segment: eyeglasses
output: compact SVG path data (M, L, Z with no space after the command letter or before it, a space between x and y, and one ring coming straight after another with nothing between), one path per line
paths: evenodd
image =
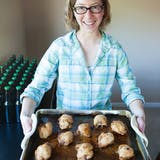
M93 13L97 14L101 12L104 8L104 5L95 5L90 7L80 6L74 7L73 10L78 14L84 14L88 11L86 10L90 10L91 13Z

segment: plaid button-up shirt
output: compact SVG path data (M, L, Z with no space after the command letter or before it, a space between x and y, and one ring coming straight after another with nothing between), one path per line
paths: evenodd
M81 47L77 39L75 30L63 36L59 38L52 43L42 58L38 66L33 80L24 91L21 96L21 101L24 96L32 98L36 102L38 106L45 92L51 88L53 81L57 78L58 81L56 94L57 98L57 108L60 109L101 109L111 109L110 99L112 91L112 87L115 79L117 80L121 90L121 95L122 99L127 106L132 101L136 99L140 99L144 101L143 97L140 92L140 89L136 85L135 78L128 63L126 54L119 43L113 40L111 36L103 32L102 33L102 38L100 44L99 50L96 57L94 65L89 68L86 64L83 52Z

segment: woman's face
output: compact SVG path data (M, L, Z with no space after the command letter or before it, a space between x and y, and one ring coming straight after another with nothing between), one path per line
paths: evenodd
M74 14L78 24L79 24L80 30L80 31L91 32L97 32L102 21L104 13L104 7L101 0L77 0L74 6Z

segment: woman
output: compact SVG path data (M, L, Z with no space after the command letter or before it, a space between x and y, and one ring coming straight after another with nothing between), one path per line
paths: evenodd
M143 107L143 97L140 92L140 89L136 85L135 79L129 66L126 54L118 42L113 40L112 37L103 32L103 30L110 21L110 6L108 0L68 0L66 10L66 24L72 28L72 31L54 41L44 55L40 62L35 74L34 79L25 90L21 96L22 103L21 120L24 133L25 134L31 130L31 115L39 104L45 92L51 88L53 81L57 78L58 81L56 94L57 96L57 109L107 109L111 109L110 97L114 80L115 78L118 82L122 92L122 99L130 109L137 117L138 124L141 131L144 132L145 126L145 115Z

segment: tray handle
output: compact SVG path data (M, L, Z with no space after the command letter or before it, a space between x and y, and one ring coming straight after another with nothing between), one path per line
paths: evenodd
M36 129L37 125L37 118L35 114L32 114L31 118L32 120L32 130L26 134L25 135L21 143L21 147L23 151L27 146L29 141L30 136L31 137L32 136Z
M145 134L141 132L138 128L138 124L136 120L136 116L134 114L131 118L131 126L136 133L142 138L143 142L147 148L148 145L148 140Z

